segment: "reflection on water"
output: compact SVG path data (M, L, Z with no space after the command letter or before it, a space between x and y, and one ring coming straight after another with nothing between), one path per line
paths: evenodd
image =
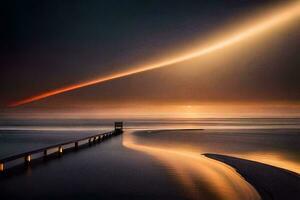
M272 165L292 171L300 174L300 133L298 129L289 130L287 129L278 130L272 129L263 130L259 129L257 130L253 129L249 130L248 129L242 130L212 130L176 130L162 131L162 130L143 132L138 132L134 134L136 136L139 143L147 146L168 148L181 147L190 151L201 153L210 153L225 154L252 160Z
M241 155L243 154L237 154L236 157L238 157L251 160L256 161L274 166L292 171L297 173L300 174L300 162L291 160L288 159L286 154L279 152L262 152L258 153L252 153Z
M64 183L56 182L52 184L59 184L63 187L71 181L67 177L71 177L81 187L93 177L97 177L96 182L87 184L91 192L98 192L98 185L106 186L108 182L119 183L119 176L134 177L138 180L143 179L155 179L162 183L163 175L166 171L169 178L174 179L174 183L178 184L186 196L192 199L260 199L256 190L229 166L201 155L205 153L225 154L266 163L300 173L300 119L171 119L157 119L147 120L137 119L126 121L124 126L128 129L123 136L122 146L118 143L111 146L109 142L101 145L94 149L90 149L75 156L65 157L58 162L62 162L61 166L72 166L62 179ZM61 120L0 121L0 157L29 150L43 146L92 134L100 130L104 131L112 127L113 121L85 120ZM141 184L144 180L140 182L126 179L121 187L111 189L112 193L122 194L126 192L129 196L138 189L143 195L151 183L143 188ZM39 168L26 171L32 176L39 180L46 177L49 181L53 175L37 175L39 170L49 171L49 166ZM91 176L83 175L78 177L70 175L70 172L77 174L81 167L86 167L85 172L92 172ZM174 187L166 181L166 186L149 195L148 198ZM151 163L158 161L164 168L151 167ZM138 169L142 169L143 173L130 176ZM12 179L11 185L20 184L18 179ZM56 174L57 169L55 167L55 174L58 178L64 173ZM78 190L78 195L83 194L86 190ZM48 194L48 189L42 189L43 194ZM110 154L101 154L98 150L108 152ZM116 166L122 166L121 170L116 171ZM67 194L74 194L73 188ZM178 197L175 192L171 199ZM107 174L105 180L103 182L103 174ZM40 183L36 183L35 187L39 187ZM142 165L142 160L148 163ZM5 183L7 189L12 189ZM110 142L119 140L114 138ZM150 161L147 157L155 159ZM84 159L84 163L78 162ZM95 162L98 166L95 170ZM117 172L118 176L112 176ZM169 190L168 194L174 191ZM65 192L62 188L61 193Z
M231 120L226 119L222 120L207 120L201 121L200 125L190 121L185 124L181 122L177 124L173 122L164 126L163 122L156 124L144 131L139 131L124 135L123 145L128 148L148 154L154 157L163 164L183 187L188 196L194 199L258 199L260 198L256 191L233 169L221 163L207 158L201 155L204 153L217 153L231 155L272 165L300 173L300 137L299 130L300 124L298 119L274 119L276 120L266 119L262 120L256 119L251 119ZM180 130L173 130L177 128L184 128ZM195 128L191 130L185 128Z
M126 134L123 140L123 145L129 148L149 154L153 156L163 163L179 182L184 186L184 190L187 194L187 195L193 199L229 199L233 200L246 199L260 199L258 193L232 169L220 163L211 160L203 156L196 152L187 151L183 149L172 148L154 147L137 144L134 139L134 135Z

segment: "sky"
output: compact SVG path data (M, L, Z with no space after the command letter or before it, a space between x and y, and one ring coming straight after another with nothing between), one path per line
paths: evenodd
M247 24L248 20L254 19L275 7L280 8L290 1L260 0L233 0L221 1L217 0L201 1L157 1L153 0L137 1L130 0L116 1L112 0L108 1L30 1L8 1L1 6L4 23L2 31L0 89L0 108L6 110L8 104L43 92L108 75L136 66L150 63L180 54L201 45L241 24ZM300 17L291 22L260 36L206 56L193 59L163 68L149 71L64 93L22 106L18 109L33 108L56 109L132 105L168 105L173 104L188 105L228 103L232 104L251 103L263 103L299 104L300 96L300 60L299 55Z

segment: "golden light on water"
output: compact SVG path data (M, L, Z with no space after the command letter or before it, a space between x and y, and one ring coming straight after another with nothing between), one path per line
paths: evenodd
M184 188L184 192L192 199L204 199L211 195L213 195L219 199L237 200L242 199L260 199L259 195L254 188L243 179L240 175L235 172L235 170L219 162L216 162L203 156L197 151L194 152L188 149L179 147L173 148L165 148L160 146L150 145L145 145L137 143L131 134L125 134L123 140L123 146L134 150L143 152L152 156L159 160L161 163L173 172L175 177ZM199 183L203 183L202 187ZM207 191L211 188L211 192Z
M233 34L227 37L219 39L215 39L213 43L207 46L202 47L194 49L194 50L170 59L163 60L163 61L147 65L138 66L125 71L107 76L101 77L94 80L83 82L53 90L22 100L15 102L11 103L9 106L13 107L29 103L49 97L55 95L78 89L84 87L105 82L123 77L129 76L135 74L172 65L178 63L209 54L249 39L259 35L282 25L284 25L288 22L300 16L300 1L295 2L279 10L273 11L269 13L263 18L257 19L247 27L242 29L238 28L238 30Z
M252 153L241 155L237 155L237 157L238 157L255 161L278 167L284 169L300 174L300 163L289 160L279 152L269 152L271 153L263 152L255 152L257 153Z

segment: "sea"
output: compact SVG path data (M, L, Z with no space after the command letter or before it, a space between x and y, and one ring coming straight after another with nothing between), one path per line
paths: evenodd
M234 156L275 166L299 174L300 170L300 118L201 118L197 119L181 118L148 118L146 119L123 119L124 125L124 133L103 142L75 152L69 152L55 159L39 162L31 166L19 167L18 171L9 172L10 167L14 168L15 163L6 166L8 175L0 176L1 199L45 199L173 199L231 199L261 199L256 189L231 167L223 163L206 157L204 153L211 153ZM114 119L14 119L0 119L0 160L6 157L40 148L113 130L114 126Z

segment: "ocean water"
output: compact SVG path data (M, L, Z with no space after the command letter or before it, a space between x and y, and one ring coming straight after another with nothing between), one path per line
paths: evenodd
M269 164L295 172L300 174L300 119L295 118L271 119L215 119L132 119L124 120L126 130L123 135L115 137L97 145L64 155L60 158L38 163L8 177L0 177L0 186L2 195L6 199L55 199L59 198L70 199L209 199L260 199L259 193L231 167L203 156L204 153L215 153L235 156ZM0 124L0 158L41 147L113 129L113 121L96 119L23 120L1 119Z

